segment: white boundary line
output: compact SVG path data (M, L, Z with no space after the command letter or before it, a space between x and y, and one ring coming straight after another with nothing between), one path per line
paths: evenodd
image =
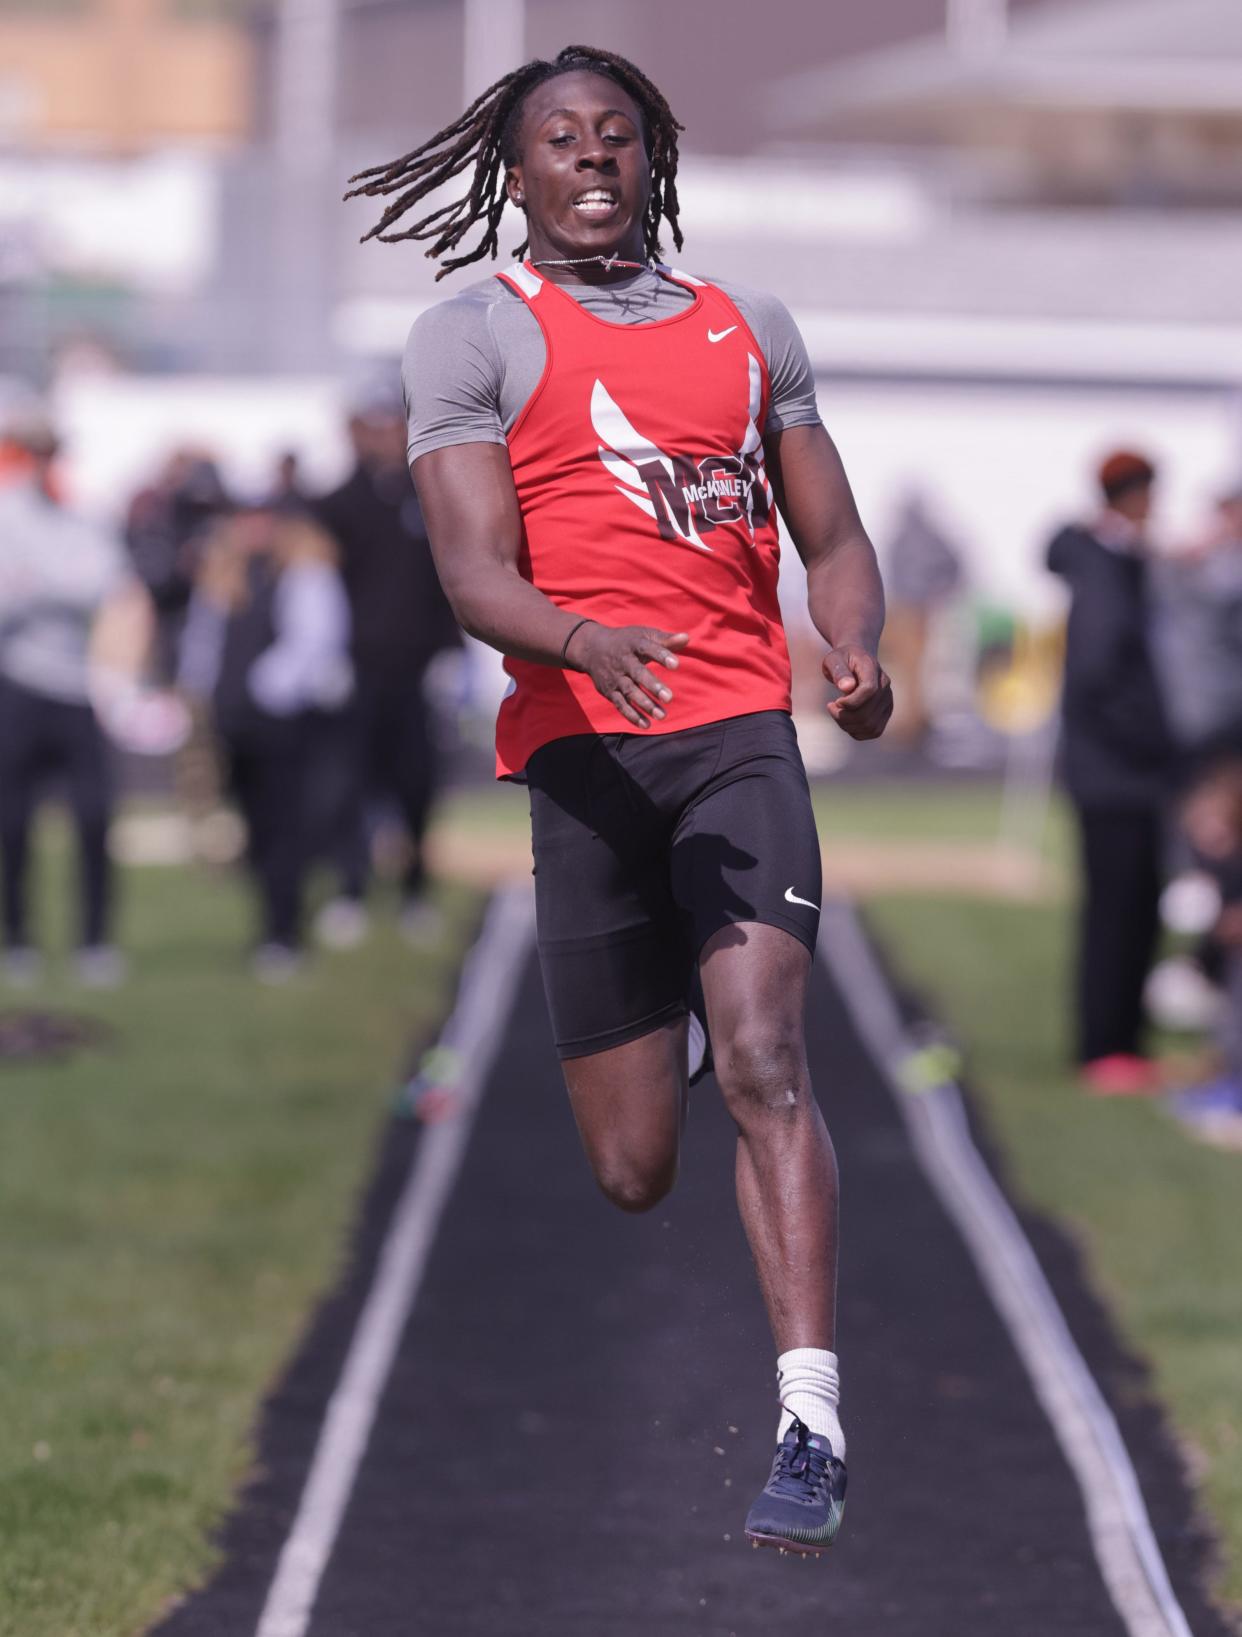
M887 1078L921 1166L949 1216L955 1222L1017 1350L1082 1494L1092 1543L1105 1585L1130 1637L1194 1637L1170 1583L1131 1461L1115 1419L1076 1344L1021 1226L972 1141L959 1087L949 1080L924 1093L905 1092L898 1073L913 1048L883 972L850 904L825 901L821 924L820 953L840 989L867 1048Z
M504 888L493 898L482 931L464 966L456 1005L439 1042L461 1055L455 1114L425 1129L381 1251L375 1275L326 1415L292 1528L285 1541L255 1637L303 1637L370 1435L381 1396L420 1285L439 1223L464 1157L483 1089L509 1018L533 926L533 897L527 885Z

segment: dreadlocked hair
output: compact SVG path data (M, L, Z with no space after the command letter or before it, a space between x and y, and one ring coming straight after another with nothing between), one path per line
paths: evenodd
M518 133L525 99L536 86L572 71L599 73L620 85L636 103L642 116L644 142L650 160L651 193L644 221L644 252L653 259L661 256L660 221L667 221L678 251L683 246L676 186L679 132L683 130L661 92L635 65L619 55L587 46L568 46L552 61L533 59L495 82L472 103L458 119L399 159L364 170L349 178L354 185L343 197L397 195L363 239L432 241L425 253L430 259L454 250L477 223L484 224L484 233L475 248L444 260L436 279L484 257L498 255L498 229L507 200L503 172L518 160ZM401 231L389 231L398 220L431 193L471 168L473 172L468 191ZM513 252L518 258L526 253L527 239Z

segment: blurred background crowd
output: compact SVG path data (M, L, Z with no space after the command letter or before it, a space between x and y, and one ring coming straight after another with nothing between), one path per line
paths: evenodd
M112 941L106 832L118 793L141 788L175 802L183 818L188 850L216 863L244 851L257 895L255 973L272 982L292 975L303 944L306 881L314 864L324 865L330 890L314 921L320 940L344 948L365 937L375 829L384 816L401 826L400 913L403 930L416 940L437 929L421 851L450 719L433 729L429 667L461 642L435 575L405 462L405 419L400 397L372 392L348 419L354 466L340 486L316 496L302 488L296 454L281 454L265 489L249 495L230 492L210 451L178 447L131 499L119 531L86 519L64 498L56 475L61 442L54 425L30 407L12 414L5 430L6 476L0 494L0 803L8 980L31 983L43 965L32 937L27 890L31 819L49 778L63 785L77 827L81 859L79 975L88 984L120 981L125 961Z
M1001 779L1008 840L1038 836L1058 750L1079 826L1083 878L1076 1054L1094 1091L1149 1088L1143 1009L1220 1028L1227 1071L1186 1115L1242 1122L1238 897L1242 840L1242 284L1239 280L1242 16L1233 0L896 0L861 10L772 0L762 31L740 0L681 6L528 0L0 0L0 808L7 983L32 985L42 968L28 885L31 814L49 788L68 797L82 853L77 972L87 984L121 981L107 836L119 803L152 803L177 816L191 856L246 860L255 892L254 970L272 982L293 976L311 937L344 948L367 936L377 861L411 940L435 936L423 842L438 787L484 783L501 675L496 657L459 637L438 590L408 473L396 361L412 318L449 289L410 247L357 246L366 210L338 202L350 172L428 136L513 62L581 38L626 52L653 76L686 126L681 187L688 266L776 291L794 312L816 367L823 418L840 446L885 567L891 607L884 652L899 706L885 745L860 755L824 718L819 640L809 626L796 562L783 579L800 737L812 773L839 779ZM1148 981L1163 922L1199 943Z

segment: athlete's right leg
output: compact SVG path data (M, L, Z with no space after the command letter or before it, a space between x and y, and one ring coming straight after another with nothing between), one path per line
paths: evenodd
M622 1210L635 1213L651 1209L669 1193L676 1180L687 1099L686 1017L671 1020L649 1033L608 1050L562 1062L573 1111L588 1161L602 1192Z

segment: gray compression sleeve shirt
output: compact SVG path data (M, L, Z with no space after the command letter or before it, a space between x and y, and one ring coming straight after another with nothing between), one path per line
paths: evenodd
M470 286L422 314L413 325L403 358L403 379L408 420L409 460L445 446L482 442L506 444L507 435L541 379L546 354L542 331L526 303L506 282L494 277ZM720 280L712 280L738 308L763 352L772 384L765 433L819 423L813 375L805 345L786 307L774 296ZM692 292L646 269L632 279L605 286L560 286L596 316L620 324L648 323L670 315L692 298Z

